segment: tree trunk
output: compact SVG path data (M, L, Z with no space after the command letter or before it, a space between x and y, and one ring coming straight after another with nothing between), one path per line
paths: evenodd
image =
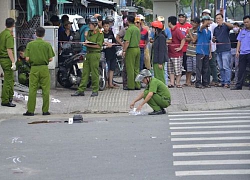
M191 19L192 19L196 16L195 13L195 0L192 0L191 5Z

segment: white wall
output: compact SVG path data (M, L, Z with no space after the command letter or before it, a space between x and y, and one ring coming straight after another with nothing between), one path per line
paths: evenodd
M164 16L166 25L167 25L167 20L169 16L176 16L176 1L171 0L167 1L161 0L154 0L153 3L153 17L155 20L156 15L159 16Z

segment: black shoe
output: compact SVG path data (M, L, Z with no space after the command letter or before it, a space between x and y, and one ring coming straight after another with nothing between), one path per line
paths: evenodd
M235 86L230 89L231 90L242 90L242 88Z
M93 97L98 96L98 92L92 92L91 97Z
M43 112L42 116L43 115L51 115L50 112Z
M123 87L123 90L136 90L134 89L130 89L127 87Z
M85 96L84 92L80 92L76 91L73 95L72 93L71 96Z
M141 88L135 88L135 90L141 90Z
M16 104L14 104L11 102L7 103L1 103L1 106L14 107L16 107Z
M162 114L166 114L166 111L163 107L162 112Z
M197 88L204 89L204 86L200 85L196 85L195 87Z
M28 112L22 114L25 116L34 116L34 113L31 113L27 111Z
M211 88L211 86L209 85L205 85L202 87L207 88Z
M152 112L147 114L150 115L159 115L163 114L163 111L162 110L156 111L155 110Z

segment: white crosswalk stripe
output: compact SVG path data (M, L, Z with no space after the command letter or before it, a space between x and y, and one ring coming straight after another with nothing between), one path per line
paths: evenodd
M171 134L171 139L173 150L173 165L175 169L175 176L195 176L226 175L246 175L250 178L250 110L230 110L228 111L217 111L195 112L174 112L169 114L169 123Z

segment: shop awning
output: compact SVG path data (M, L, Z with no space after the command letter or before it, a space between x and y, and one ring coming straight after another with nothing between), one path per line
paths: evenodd
M87 0L87 2L91 3L87 5L89 6L91 5L95 5L103 7L110 9L111 9L115 10L117 3L111 1L105 0Z

